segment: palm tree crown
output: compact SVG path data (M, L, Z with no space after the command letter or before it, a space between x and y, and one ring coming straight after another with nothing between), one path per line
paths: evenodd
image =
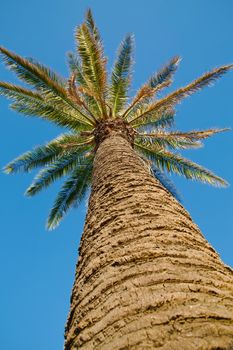
M38 147L19 156L5 167L5 172L12 173L23 171L27 172L38 167L43 167L25 193L31 197L58 179L68 175L60 191L50 212L47 225L50 229L56 227L68 209L81 201L91 183L92 170L94 157L99 144L107 137L110 131L117 131L127 138L135 150L143 157L150 167L152 173L174 194L173 189L163 172L173 172L184 176L189 179L195 179L215 185L223 186L227 184L224 180L206 169L174 152L178 149L198 148L202 145L201 140L227 129L213 129L201 131L184 132L169 130L173 125L175 114L175 107L181 100L202 88L210 84L233 67L229 65L214 69L187 85L159 99L157 97L159 92L169 86L180 61L179 57L174 57L160 70L155 74L139 89L134 97L129 98L129 90L132 73L133 36L128 34L122 42L111 75L108 80L106 68L106 59L104 55L102 41L90 10L87 10L85 22L76 29L77 55L69 53L68 58L70 73L69 79L62 78L51 70L33 59L25 59L1 46L0 52L6 65L22 80L33 88L29 89L6 82L0 82L0 94L13 100L11 108L28 116L37 116L69 129L69 133L63 134L43 146Z

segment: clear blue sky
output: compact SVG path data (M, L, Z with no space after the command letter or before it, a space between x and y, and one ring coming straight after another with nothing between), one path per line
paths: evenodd
M207 70L220 65L233 62L233 23L232 19L233 7L233 0L140 0L92 0L55 0L13 0L0 2L0 44L25 56L33 57L50 66L63 75L67 76L65 57L66 52L74 48L73 34L75 26L81 22L86 8L91 7L101 31L109 61L112 62L117 46L126 32L135 32L136 42L134 90L140 86L151 74L171 57L178 54L183 58L180 68L177 73L174 87L184 85ZM1 173L0 184L1 189L0 254L1 284L0 293L0 347L5 350L57 350L63 348L63 331L69 307L69 298L73 280L78 247L86 209L84 205L70 213L57 230L50 232L45 231L45 220L59 185L54 186L33 199L26 198L22 195L35 174L8 176ZM174 179L183 198L183 203L206 237L220 254L225 263L233 265L232 247L233 243L232 227L233 191L232 186L221 190L179 178ZM233 125L232 107L233 71L212 86L186 100L178 107L177 120L177 127L185 130L215 127L229 127ZM47 141L59 134L60 130L49 124L36 119L20 116L9 110L7 101L1 98L0 103L1 116L0 161L1 168L19 154ZM232 163L233 132L228 132L214 137L206 142L205 148L183 154L216 172L233 184ZM0 80L16 81L12 76L1 64L0 69Z

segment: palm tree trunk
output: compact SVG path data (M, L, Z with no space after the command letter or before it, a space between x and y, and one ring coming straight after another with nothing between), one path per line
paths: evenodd
M166 189L155 179L151 176L145 163L134 151L127 140L117 134L113 134L100 144L94 161L93 183L88 212L79 250L79 257L71 300L71 308L66 327L65 350L84 349L108 350L139 349L185 350L233 349L233 271L223 264L217 254L205 239L186 211Z

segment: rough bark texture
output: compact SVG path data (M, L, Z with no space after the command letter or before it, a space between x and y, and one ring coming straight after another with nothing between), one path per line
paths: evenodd
M217 254L205 239L186 211L164 188L159 182L151 176L146 165L134 151L127 140L116 134L112 134L99 145L94 164L93 184L85 226L79 250L79 258L71 300L71 310L67 321L65 350L79 349L114 350L139 349L186 350L233 349L233 271L223 264Z

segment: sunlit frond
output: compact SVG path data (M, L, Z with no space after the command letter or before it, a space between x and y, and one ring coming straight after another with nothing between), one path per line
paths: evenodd
M151 149L151 147L137 144L135 144L135 147L138 151L140 153L147 157L150 160L161 170L167 170L168 172L172 172L184 176L188 179L193 179L216 186L226 186L229 184L225 180L209 171L209 170L204 168L197 164L187 159L186 159L179 155L162 149Z
M33 182L26 191L26 195L32 196L38 193L38 192L52 184L56 180L66 175L67 175L79 166L85 165L88 161L88 157L92 157L90 153L85 154L84 152L79 156L74 152L67 151L50 165L47 166L38 173Z
M211 129L199 131L183 132L178 131L172 132L167 132L157 131L150 133L138 133L138 136L146 137L151 138L151 139L160 137L161 138L165 138L169 137L180 138L191 141L194 141L207 138L214 135L214 134L222 132L232 130L229 128L223 128L221 129Z
M91 129L93 125L86 120L77 119L77 115L71 111L67 113L63 111L63 105L58 108L57 104L51 103L50 101L46 101L39 93L24 88L16 85L4 82L0 82L0 95L3 95L15 101L11 106L12 109L17 111L26 115L30 115L39 116L50 121L51 121L60 126L65 126L75 130L79 130L80 126L84 130Z
M77 206L82 200L85 196L89 187L90 187L92 171L92 164L88 164L85 166L81 166L75 169L72 174L68 179L63 185L55 201L54 205L49 214L47 224L47 228L51 230L55 228L60 222L64 216L71 207Z
M27 172L38 167L52 164L56 160L69 150L70 155L73 151L78 157L84 150L88 150L91 142L91 138L84 138L77 135L67 134L63 134L45 145L36 147L31 151L26 152L15 159L8 164L4 169L5 172L9 174L14 174L20 172Z
M224 74L231 69L233 69L233 65L228 65L217 68L212 71L205 74L188 85L184 87L177 90L163 98L149 105L143 112L144 113L139 114L129 121L133 124L136 120L139 121L143 120L146 121L146 118L151 116L154 112L169 107L171 107L178 103L183 99L188 96L196 92L204 87L209 85L219 78Z
M111 81L109 89L109 101L112 111L113 118L115 118L120 111L121 111L125 104L128 98L127 94L131 79L131 72L133 60L132 53L133 55L133 44L134 40L132 35L127 35L125 39L122 42L119 48L118 53L117 59L114 65L111 77Z
M62 113L62 108L57 109L58 106L53 104L49 101L44 100L42 96L38 93L13 84L8 83L4 82L0 82L0 95L3 95L15 101L11 106L12 109L24 114L29 115L33 115L43 117L48 120L52 121L58 125L65 126L77 130L78 127L83 124L83 129L91 129L92 124L85 120L79 121L76 116L70 112L67 116L63 111Z
M79 121L74 115L66 113L60 109L55 107L55 105L49 105L43 101L39 101L25 100L25 102L15 102L9 106L14 110L27 116L35 116L52 122L59 126L63 126L77 131L86 130L93 130L93 126L87 122Z
M56 92L58 94L64 95L64 85L65 83L63 79L50 69L38 63L32 62L32 59L27 59L20 56L6 49L7 48L0 47L0 53L2 57L4 62L8 67L11 70L16 73L19 78L28 84L39 90L48 89L48 88Z
M170 81L164 81L164 82L153 88L148 85L149 84L144 84L138 91L129 106L125 111L122 116L122 118L127 119L127 117L131 114L135 114L141 107L145 107L146 105L149 101L157 92L166 87L170 84Z
M92 34L95 40L100 44L102 44L100 34L93 17L91 9L89 8L86 13L85 20L87 26L89 30Z
M45 98L51 102L58 104L64 108L66 106L73 109L76 113L78 118L82 120L89 120L88 116L83 113L80 109L76 107L68 97L66 92L64 79L60 77L55 73L48 68L35 61L31 59L26 59L0 46L0 53L3 58L3 60L10 70L14 71L19 78L27 83L32 86L42 94L43 98Z
M180 149L197 148L202 146L202 143L198 140L204 139L213 135L217 133L230 130L226 128L224 129L211 129L203 131L179 132L180 131L172 132L165 132L160 130L152 133L136 133L136 142L141 142L145 145L152 145L158 148L161 147L165 147L176 149Z
M79 55L81 59L81 66L83 75L90 91L94 91L98 97L97 103L99 104L102 113L102 117L105 118L106 116L106 107L104 103L105 94L106 90L106 59L103 54L103 50L102 46L98 43L90 32L86 24L85 23L78 27L76 34L76 38L78 43L78 49Z
M84 104L81 97L78 92L76 86L75 82L76 78L75 73L72 73L69 79L68 80L67 87L67 91L69 98L75 102L73 103L77 103L80 107L83 107Z
M131 124L133 128L138 129L145 129L147 130L151 128L151 127L156 128L160 128L169 127L173 126L174 123L175 111L173 108L167 108L161 109L157 111L156 110L151 113L145 117L140 118L138 121L137 116L143 114L147 110L147 106L143 106L132 116L132 120L133 121L129 120L129 124Z
M174 56L165 66L149 79L150 80L146 83L139 89L131 103L124 113L122 117L126 119L128 115L133 112L135 113L140 107L144 106L150 102L152 97L154 97L156 93L169 86L172 82L172 78L177 68L180 61L180 57Z
M162 148L167 149L187 149L198 148L202 146L202 144L200 141L189 139L191 138L174 135L167 133L159 132L155 135L154 133L153 137L147 136L145 135L147 134L137 134L136 133L135 144L144 146L148 146L152 149L157 149Z
M10 83L4 82L0 82L0 95L2 95L10 99L13 99L22 102L24 102L25 97L27 101L31 99L33 100L42 101L43 100L40 94L36 92L30 90L20 86L15 85Z

